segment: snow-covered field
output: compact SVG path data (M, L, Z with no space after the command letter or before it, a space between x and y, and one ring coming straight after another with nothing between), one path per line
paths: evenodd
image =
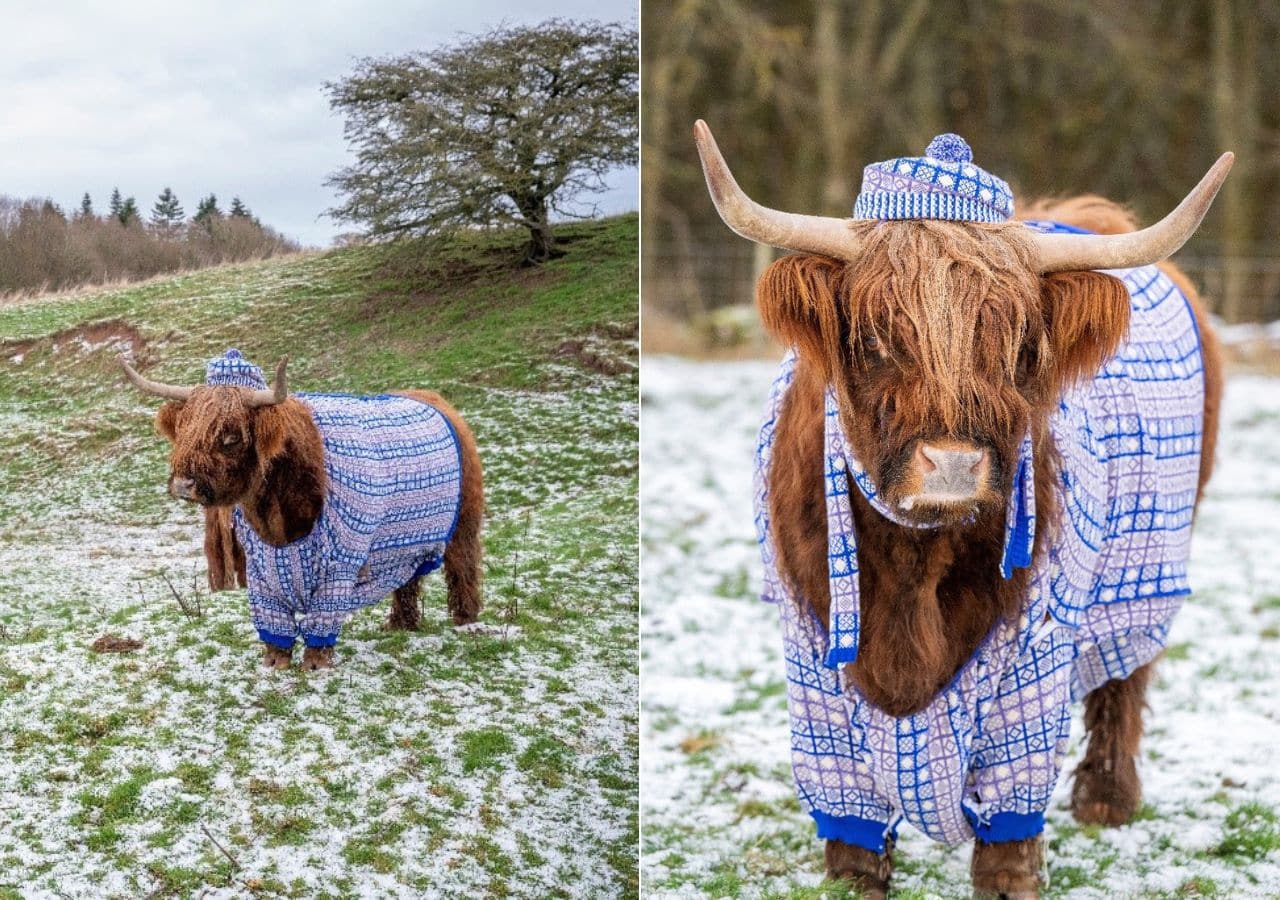
M750 480L755 435L775 363L701 363L649 356L643 361L642 496L642 878L647 896L844 896L842 887L821 884L822 848L792 792L780 638L774 608L756 601L760 568L752 525ZM1150 700L1141 766L1145 798L1136 822L1121 829L1080 828L1066 809L1070 781L1063 777L1048 818L1050 897L1280 897L1280 380L1241 375L1228 382L1217 471L1196 525L1192 578L1195 591L1174 627ZM904 826L898 847L894 897L968 897L968 849L944 849ZM1080 757L1082 730L1077 718L1066 773Z

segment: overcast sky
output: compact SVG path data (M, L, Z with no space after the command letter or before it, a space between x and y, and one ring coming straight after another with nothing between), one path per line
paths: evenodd
M501 24L531 24L551 17L636 22L637 0L288 0L177 2L173 0L115 0L109 3L0 0L0 15L7 38L0 60L0 195L49 197L69 208L88 190L101 213L113 186L136 198L145 216L164 185L172 186L190 216L199 198L213 191L224 206L238 194L262 221L307 244L323 246L338 232L351 229L321 215L335 202L324 178L351 158L342 137L342 119L330 112L322 84L350 72L354 59L424 49ZM611 190L597 200L605 213L638 209L637 172L633 168L613 173Z

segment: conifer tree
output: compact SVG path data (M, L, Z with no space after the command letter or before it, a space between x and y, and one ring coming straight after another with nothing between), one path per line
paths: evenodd
M124 200L120 208L120 211L117 217L122 225L127 226L140 222L140 214L134 197L130 196Z
M217 199L215 194L211 194L199 201L193 218L193 222L200 223L204 223L208 220L222 218L222 213L217 204Z
M185 218L185 213L177 197L170 187L166 186L160 194L154 206L151 215L151 226L159 230L170 231L180 226Z
M110 196L109 205L109 217L117 220L121 220L121 214L123 207L123 201L119 187L114 187Z
M253 215L237 195L232 200L229 213L231 217L251 219Z
M91 195L86 191L82 197L76 218L79 220L90 220L95 217Z

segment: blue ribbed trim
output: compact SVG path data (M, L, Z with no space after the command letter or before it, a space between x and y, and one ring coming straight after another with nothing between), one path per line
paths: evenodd
M304 638L305 645L310 648L322 648L335 646L338 638L337 634L324 636L305 635Z
M413 577L416 578L425 576L441 567L443 563L443 554L439 555L432 555L428 557L416 571Z
M287 636L269 632L262 629L258 629L258 633L261 641L285 649L292 649L295 642L294 636Z
M994 223L1007 221L1009 216L978 199L939 192L895 192L873 191L859 194L854 205L853 218L859 220L883 220L926 219Z
M964 812L974 830L977 839L987 843L994 843L1023 840L1037 836L1044 831L1044 812L1024 814L1004 812L991 815L985 824L966 806Z
M816 824L818 837L824 839L834 839L880 854L885 853L885 839L887 834L892 834L893 830L886 823L854 816L839 817L815 810L810 813Z

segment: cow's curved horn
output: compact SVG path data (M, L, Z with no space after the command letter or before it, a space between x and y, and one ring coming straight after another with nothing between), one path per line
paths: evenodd
M1189 239L1201 222L1232 166L1235 154L1229 152L1222 154L1197 185L1174 210L1158 223L1137 232L1113 235L1037 234L1033 238L1039 257L1039 269L1044 272L1131 268L1160 262L1173 254Z
M288 359L287 355L282 357L278 364L273 389L263 389L255 390L250 400L250 406L257 407L273 405L283 402L288 397L288 390L286 370Z
M722 156L707 124L701 119L694 124L694 134L709 192L719 214L727 226L742 237L760 243L788 250L821 254L845 260L857 258L859 242L850 226L853 220L787 213L762 206L746 195L736 182Z
M146 379L133 369L123 356L119 360L129 381L141 391L170 400L183 401L189 399L194 388L166 384Z

